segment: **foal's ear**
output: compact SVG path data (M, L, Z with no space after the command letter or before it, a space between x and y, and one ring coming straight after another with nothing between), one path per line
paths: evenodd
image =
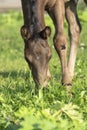
M21 35L23 39L27 41L29 39L31 35L29 31L29 30L28 26L23 25L23 27L22 25L20 32L21 30Z
M40 34L41 38L46 39L51 35L51 28L48 26L46 26L45 29L40 32Z

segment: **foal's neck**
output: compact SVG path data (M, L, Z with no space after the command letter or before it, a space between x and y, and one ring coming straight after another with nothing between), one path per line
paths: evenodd
M45 27L44 14L44 7L41 5L42 3L38 1L38 2L35 0L31 0L31 9L30 7L31 16L30 27L34 34L36 31L36 33L42 31Z

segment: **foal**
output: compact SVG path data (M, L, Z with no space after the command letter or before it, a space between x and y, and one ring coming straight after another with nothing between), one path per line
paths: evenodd
M50 36L51 32L51 28L45 25L44 16L44 10L46 10L52 19L54 24L55 30L55 34L53 39L54 45L55 48L59 56L61 64L62 74L62 84L65 85L71 85L74 72L74 68L75 64L76 56L78 45L79 37L81 28L80 25L77 15L76 9L77 7L76 0L67 0L66 4L64 0L21 0L22 4L23 14L24 20L24 24L21 29L21 34L23 38L25 43L25 47L24 52L25 58L32 72L33 78L37 88L39 85L46 86L47 82L50 77L49 67L48 64L51 57L51 50L48 44L48 37ZM64 33L64 20L65 14L69 25L69 33L71 45L70 54L68 64L67 63L66 55L67 51L67 42L66 37Z

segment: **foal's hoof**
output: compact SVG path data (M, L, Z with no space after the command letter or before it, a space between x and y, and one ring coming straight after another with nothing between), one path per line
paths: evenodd
M62 85L67 86L72 86L72 76L71 76L67 74L65 75L63 75L62 80Z
M63 81L65 80L62 80L62 85L65 86L72 86L72 80L66 81L68 80Z
M69 79L69 81L65 80L67 81L61 83L63 84L61 85L65 86L66 91L67 91L69 96L72 97L72 83Z

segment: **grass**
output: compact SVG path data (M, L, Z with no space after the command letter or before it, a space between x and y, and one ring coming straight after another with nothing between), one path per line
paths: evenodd
M20 35L20 27L23 25L22 16L20 12L12 12L1 14L0 15L0 130L55 130L87 130L87 35L87 11L82 12L84 13L79 12L79 15L83 29L81 34L80 41L75 69L75 75L72 88L73 96L69 97L64 86L61 85L61 68L59 59L54 49L52 41L54 30L52 23L52 22L47 15L46 17L46 21L47 25L50 25L52 29L52 34L50 40L50 46L52 50L52 58L50 62L50 69L52 77L49 83L48 84L48 88L43 91L43 93L40 89L39 94L35 94L34 82L33 81L31 73L24 59L24 53L23 55L24 47L23 41ZM67 32L67 25L65 22L65 32Z

